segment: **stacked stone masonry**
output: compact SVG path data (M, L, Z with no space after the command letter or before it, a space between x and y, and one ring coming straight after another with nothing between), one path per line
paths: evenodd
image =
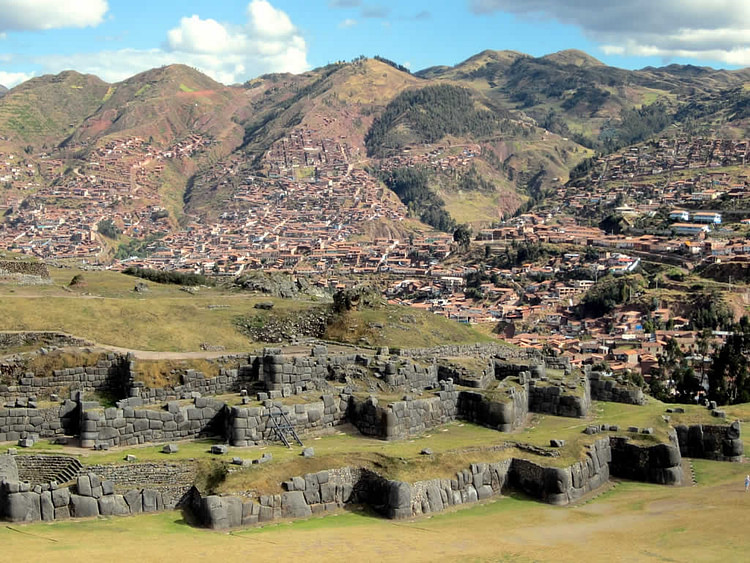
M281 518L303 518L314 514L338 509L350 503L367 504L388 518L401 519L441 512L449 507L475 503L498 495L509 488L516 488L546 502L562 505L575 501L606 483L609 478L610 445L608 439L599 439L589 447L583 460L565 468L544 467L523 459L513 458L491 463L474 463L451 479L434 479L410 483L386 479L368 470L349 467L303 475L284 482L285 493L254 498L211 495L199 499L194 508L203 524L214 529L224 529L255 524Z
M317 429L329 428L345 422L349 403L349 395L338 396L324 395L319 402L291 405L283 405L268 399L264 406L254 407L232 407L229 416L229 440L232 445L242 447L268 441L273 441L277 439L274 425L271 419L271 415L280 412L284 414L297 432L301 433Z
M589 378L592 400L639 405L645 404L645 397L642 389L634 385L621 382L610 376L606 376L599 372L591 372Z
M126 446L154 442L160 442L193 439L204 436L225 436L227 431L227 418L228 410L224 402L208 398L196 397L191 405L185 406L176 401L169 402L165 409L128 407L120 408L113 407L102 410L87 410L82 413L81 422L81 447L103 447Z
M740 433L740 423L736 421L728 425L693 425L689 426L679 425L675 427L680 451L683 456L721 461L741 462L744 448Z

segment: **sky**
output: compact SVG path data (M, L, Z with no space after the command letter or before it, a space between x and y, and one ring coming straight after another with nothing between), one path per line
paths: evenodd
M564 49L581 49L609 65L630 69L678 63L735 69L750 66L750 0L210 0L0 0L0 84L10 88L32 77L70 69L93 74L114 83L151 68L174 63L189 64L225 84L239 83L268 72L301 72L336 61L352 59L360 55L380 55L416 71L433 65L454 65L485 49L520 51L537 57Z

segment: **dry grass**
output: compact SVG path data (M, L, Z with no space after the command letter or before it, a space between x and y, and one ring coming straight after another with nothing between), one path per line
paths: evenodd
M173 387L180 384L180 374L190 369L201 372L207 378L213 378L219 375L220 367L218 363L203 359L189 359L185 360L139 360L135 362L136 381L144 383L148 388L158 388Z
M727 471L715 481L694 487L667 487L622 482L593 501L574 507L555 507L513 496L415 521L390 521L356 510L290 523L283 522L229 533L217 533L187 526L180 512L49 524L11 525L0 529L0 540L8 560L47 561L93 560L182 561L203 561L225 556L266 560L344 561L356 556L379 561L540 561L577 562L584 560L637 561L742 561L748 554L747 528L739 523L746 521L748 497L742 491L743 465L706 462Z
M98 362L103 356L99 353L87 353L76 350L56 350L44 355L36 355L28 359L26 363L27 370L39 375L48 375L54 370L81 367L89 367L96 366Z

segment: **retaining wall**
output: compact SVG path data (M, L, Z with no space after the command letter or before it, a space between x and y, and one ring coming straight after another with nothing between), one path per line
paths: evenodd
M561 468L555 467L546 467L526 459L514 458L510 466L509 477L510 486L517 488L534 497L549 503L557 505L564 505L579 499L585 494L596 489L604 484L609 480L610 470L609 464L612 459L612 452L609 440L604 438L596 441L587 449L584 459L568 467Z
M615 378L606 376L598 372L592 372L589 376L591 395L593 400L639 405L645 404L645 397L641 388L634 385L617 381Z
M652 445L631 442L629 437L615 436L610 437L610 441L612 456L610 467L611 474L615 476L640 481L671 485L679 485L682 481L681 456L676 434L670 431L670 444L656 444Z
M182 406L176 401L167 404L165 409L124 407L99 410L85 410L81 416L81 447L108 447L190 439L206 436L226 436L227 417L228 411L225 403L211 398L195 398L192 406Z
M458 413L462 419L505 432L509 432L516 428L523 426L528 412L528 394L525 386L509 385L497 391L492 395L487 395L477 392L463 391L459 394L458 405Z
M273 401L266 401L265 406L255 407L232 407L229 417L229 440L232 445L241 447L251 445L265 441L272 441L277 439L275 430L269 418L270 412L278 412L279 408L287 417L298 433L342 424L346 419L349 400L349 395L334 396L326 395L318 402L293 405L274 405Z
M563 383L558 384L539 380L531 379L528 385L529 411L567 417L582 418L586 416L591 405L591 394L588 379L583 376L572 389Z
M693 425L689 426L679 425L675 427L681 455L688 457L709 459L720 461L741 462L744 450L743 442L740 436L741 428L739 422L736 421L727 426L717 425Z
M127 359L123 356L114 354L102 355L95 366L81 366L62 369L52 370L51 374L40 374L32 372L27 372L17 377L15 382L8 385L0 385L0 396L5 398L30 397L48 398L53 394L66 394L70 391L75 390L113 394L117 397L126 397L130 378Z
M514 458L491 463L473 463L450 479L434 479L409 483L387 479L369 470L348 467L303 475L284 482L285 493L254 498L212 495L198 498L192 505L199 519L205 526L215 529L224 529L255 524L281 518L304 518L316 513L338 509L350 503L366 504L390 519L401 519L441 512L451 506L471 504L500 494L509 487L515 487L541 500L554 504L567 504L605 484L609 477L610 446L608 439L600 439L588 448L585 459L567 468L543 467L527 460Z
M65 405L48 408L0 408L0 442L9 441L15 441L21 438L32 437L38 437L49 438L64 434L69 422L68 415L72 414L76 405L71 401L66 401Z
M64 520L73 517L77 518L88 517L126 515L165 510L176 508L176 504L166 503L161 493L152 489L134 489L121 494L114 493L114 484L110 481L103 481L95 474L78 477L78 483L73 487L54 488L49 486L31 486L27 483L3 480L0 484L0 518L13 522L26 522Z

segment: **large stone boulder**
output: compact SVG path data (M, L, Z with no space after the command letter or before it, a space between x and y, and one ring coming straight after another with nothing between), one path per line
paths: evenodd
M113 495L104 496L98 500L99 509L101 516L113 516L126 515L130 514L129 506L122 495Z
M40 495L33 492L18 492L7 495L5 509L7 519L13 522L28 522L39 521L41 517Z
M97 500L89 496L83 496L76 494L70 494L70 500L71 516L76 518L91 517L99 516L99 506Z
M388 516L394 519L407 518L412 515L412 492L409 483L398 481L390 481L388 484Z
M281 508L283 517L294 518L302 518L310 516L312 512L310 507L307 503L303 492L299 491L283 492L281 498Z

